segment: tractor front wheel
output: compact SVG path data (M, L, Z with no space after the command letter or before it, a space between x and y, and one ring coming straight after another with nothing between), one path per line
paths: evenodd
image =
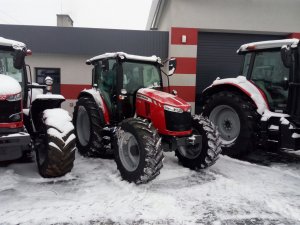
M35 145L36 158L39 171L42 177L49 178L62 176L71 171L73 167L73 163L75 159L75 154L76 144L74 132L74 127L71 121L71 118L65 110L61 109L49 109L44 111L41 120L40 128L41 128L39 136Z
M214 164L218 158L221 151L221 142L217 131L214 125L207 119L201 116L197 115L193 117L193 131L192 135L202 135L202 144L189 145L183 146L179 146L175 153L178 158L179 162L185 167L195 170L203 169L208 167Z
M162 148L161 143L161 139L157 132L154 128L147 120L143 120L139 118L130 118L123 121L120 126L116 134L115 153L115 159L119 170L123 179L129 182L133 182L137 184L146 183L155 178L159 174L162 167L163 166L162 161L164 157Z

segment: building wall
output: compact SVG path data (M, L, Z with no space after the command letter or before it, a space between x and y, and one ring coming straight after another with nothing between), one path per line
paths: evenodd
M72 113L76 99L80 91L86 88L90 87L92 78L91 70L92 72L92 66L85 65L85 61L92 56L82 55L74 55L52 54L44 54L34 53L33 55L26 58L26 63L30 65L33 75L33 81L36 81L35 74L35 68L59 68L61 77L61 94L67 99L62 105L62 107Z
M61 94L68 100L63 103L63 107L72 113L79 92L85 88L91 88L91 73L92 67L85 64L85 61L93 56L107 52L112 52L121 51L132 54L148 56L155 55L160 56L164 61L168 56L168 46L169 32L149 31L126 30L106 29L83 28L65 27L35 26L11 25L0 25L0 35L6 38L20 41L25 43L28 48L32 50L33 55L26 58L28 64L31 66L35 82L35 68L60 68L61 82L60 88Z
M264 32L262 33L284 32L288 33L300 31L300 20L299 18L300 0L218 0L166 0L165 7L161 15L157 30L162 30L169 31L171 27L187 27L198 28L202 30L214 30L239 31Z
M201 40L201 32L216 32L221 34L221 32L228 33L263 34L273 34L287 36L291 33L300 31L300 19L299 14L300 4L300 0L199 0L165 0L158 22L157 28L161 31L169 31L169 56L178 58L178 67L175 74L171 79L171 84L172 88L177 89L179 96L190 102L194 109L195 104L197 85L196 87L197 67L197 57L198 35ZM186 38L185 43L181 38ZM297 37L293 35L289 37Z

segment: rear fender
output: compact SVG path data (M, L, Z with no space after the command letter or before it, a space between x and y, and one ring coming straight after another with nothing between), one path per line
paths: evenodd
M86 89L82 91L81 92L78 97L78 99L86 96L92 98L96 103L100 110L102 110L104 117L105 122L106 124L110 124L110 118L108 108L101 95L99 91L93 88L91 89Z
M236 91L242 93L246 96L255 104L257 108L257 112L261 115L266 111L264 110L269 110L269 108L268 103L264 94L260 89L251 82L244 77L243 76L239 76L236 78L217 79L213 82L211 86L207 87L202 93L202 96L203 100L204 100L211 95L221 91Z
M43 111L47 109L60 108L63 101L65 101L65 99L62 95L50 94L39 94L41 95L37 95L35 99L32 103L30 110L30 117L32 118L34 129L31 127L26 129L31 130L37 130L37 132L40 128L42 116Z

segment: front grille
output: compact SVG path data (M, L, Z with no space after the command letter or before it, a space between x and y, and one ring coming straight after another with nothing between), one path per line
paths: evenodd
M192 128L192 120L191 113L189 112L178 113L174 112L166 111L165 109L165 116L166 126L167 130L172 131L184 131L191 130Z
M9 117L14 114L22 112L21 111L21 100L17 101L10 101L12 102L6 101L0 101L0 123L4 123L19 122L17 121L12 121ZM21 121L21 120L22 119L18 120Z

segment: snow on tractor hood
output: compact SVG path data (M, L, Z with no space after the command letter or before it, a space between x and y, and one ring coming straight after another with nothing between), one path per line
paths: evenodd
M11 77L6 75L0 74L0 96L8 95L12 95L17 94L21 92L21 87L18 81L15 79Z
M137 98L140 98L145 100L149 102L154 102L155 105L157 103L162 106L167 105L183 109L185 111L189 110L191 107L187 102L180 98L174 95L164 92L148 88L143 88L137 91Z

